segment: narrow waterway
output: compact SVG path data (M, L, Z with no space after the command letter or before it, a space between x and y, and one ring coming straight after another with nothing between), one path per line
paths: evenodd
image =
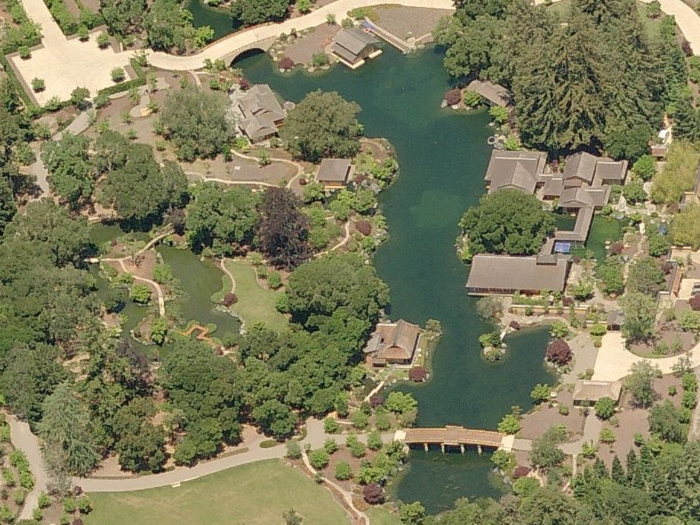
M253 83L268 83L285 99L297 101L312 90L337 91L346 99L356 101L363 109L359 117L368 136L386 137L395 146L402 171L398 182L379 197L391 237L378 251L375 262L380 276L391 286L391 319L403 318L423 325L430 317L441 321L444 333L433 358L433 379L424 385L399 387L414 393L419 402L418 425L464 424L479 428L494 428L504 413L517 404L527 410L530 406L529 392L536 383L553 381L542 364L548 334L543 330L534 330L509 338L509 355L495 366L483 361L477 337L492 328L478 319L474 308L475 300L466 296L465 285L468 268L458 260L454 247L460 215L483 194L483 177L491 150L486 141L491 132L487 112L459 113L439 107L445 91L450 88L440 52L431 48L413 57L406 57L386 46L382 56L354 72L338 65L326 73L310 74L299 71L287 76L279 74L266 54L249 57L236 64ZM488 480L491 465L486 454L480 457L474 452L443 455L438 451L412 451L411 466L396 488L397 496L404 501L421 500L430 513L451 507L457 497L497 496L500 488Z

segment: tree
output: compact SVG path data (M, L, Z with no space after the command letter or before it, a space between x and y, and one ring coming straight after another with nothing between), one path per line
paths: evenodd
M572 289L572 293L575 299L580 301L584 301L590 298L594 291L593 284L589 281L581 279L575 284Z
M44 443L44 456L49 471L58 479L63 479L70 475L85 476L95 467L100 458L93 440L89 413L84 403L76 397L68 383L59 384L53 393L45 399L42 406L43 416L38 426L40 436Z
M238 0L232 4L231 13L234 22L243 25L253 25L268 22L279 22L288 16L290 5L290 0Z
M175 0L155 0L151 5L143 20L143 26L146 31L149 45L155 50L169 51L174 50L179 53L185 51L187 41L194 36L195 31L192 25L192 15L190 11L184 8Z
M234 187L223 190L214 184L202 184L193 191L194 198L187 208L186 228L188 241L196 252L205 247L211 247L216 254L232 255L238 246L249 245L253 242L256 227L260 218L256 207L260 199L258 195L243 187Z
M359 149L359 138L362 132L362 128L356 118L361 108L355 103L346 101L336 92L323 92L319 90L308 94L288 115L282 133L283 137L287 142L287 147L295 156L311 162L317 162L326 157L353 157Z
M681 313L679 321L680 326L683 331L691 331L696 332L700 331L700 316L698 312L692 311L685 311Z
M71 103L79 110L83 111L89 107L89 101L90 93L89 89L82 87L78 87L71 92Z
M289 269L295 268L307 260L311 255L308 241L310 221L300 210L301 204L299 198L286 188L268 188L263 195L260 206L261 218L259 229L261 249L267 256L270 263L277 267Z
M520 417L514 414L506 414L498 425L498 432L504 433L510 435L514 435L519 432L521 428Z
M98 199L103 205L113 207L122 220L133 226L146 227L161 220L163 213L170 208L182 206L187 186L187 180L181 168L173 161L166 161L162 169L155 159L151 147L145 144L132 144L127 147L118 143L126 139L114 136L117 142L101 162L112 163L112 169L101 186ZM114 154L114 159L106 160Z
M559 321L554 321L550 326L550 335L556 338L563 339L567 337L570 332L568 327L565 322Z
M323 449L312 450L308 455L310 464L316 469L323 469L328 465L329 461L329 454Z
M66 131L59 141L49 141L44 144L42 155L42 159L49 173L49 181L52 191L59 195L64 203L68 203L73 208L78 208L91 198L95 183L95 173L89 157L90 140L85 137L76 135Z
M137 398L130 403L120 408L113 417L112 424L112 430L117 441L114 449L119 455L119 463L123 469L136 472L145 471L155 472L161 470L166 460L165 447L165 433L161 427L155 425L150 421L155 414L155 408L150 398Z
M596 401L595 406L595 412L597 417L603 420L607 420L611 418L615 413L616 409L616 402L612 398L608 397L603 397Z
M654 177L652 185L651 198L653 202L667 205L678 203L686 191L692 191L694 184L698 160L698 155L693 146L687 142L679 141L674 141L668 152L663 170Z
M373 505L379 504L383 503L385 499L385 495L384 490L380 485L374 482L369 482L371 483L367 483L363 489L363 498L368 504Z
M551 362L559 366L566 366L571 362L573 355L570 346L562 339L556 339L548 345L545 356L546 360Z
M420 502L417 501L409 504L403 504L400 506L399 513L401 523L405 525L420 525L425 517L425 509Z
M28 203L25 213L16 215L13 221L6 226L4 234L6 241L10 239L16 242L27 242L45 248L52 258L48 261L57 266L64 266L70 264L78 264L85 255L89 242L89 228L84 218L72 219L67 210L48 199Z
M410 393L405 393L396 391L390 393L387 397L385 403L386 410L401 414L405 414L416 409L418 405L418 403Z
M647 235L649 248L648 246L649 255L653 257L660 257L667 254L671 248L671 244L668 237L655 232L652 232Z
M575 500L571 498L567 498L564 494L552 488L544 489L536 490L530 497L524 499L520 513L521 518L519 523L523 525L540 525L544 524L569 525L576 525L584 522L579 519L579 509Z
M610 257L602 264L597 265L595 271L597 276L602 282L602 289L605 294L619 296L624 290L624 282L623 265L621 261L618 257Z
M559 427L551 427L539 437L533 441L530 455L530 459L534 466L547 470L560 465L564 459L565 455L558 445L566 439L566 430Z
M12 189L10 183L6 177L0 175L0 237L1 237L7 224L11 221L17 210Z
M499 317L503 312L503 303L501 298L492 295L488 295L479 299L476 304L476 311L480 318L484 320L488 320Z
M460 226L466 236L469 250L472 254L485 253L503 253L511 255L525 255L537 253L548 236L554 230L554 220L551 214L543 210L540 201L535 197L516 190L504 189L483 196L478 206L469 209L460 221Z
M667 442L676 443L685 443L687 439L688 430L686 425L681 422L681 411L673 405L670 401L666 400L664 403L655 405L652 407L648 417L649 427L651 432Z
M143 0L119 0L115 1L105 0L100 0L100 11L110 29L117 34L124 36L130 33L139 31L142 23L143 16L146 11L146 2Z
M7 403L15 414L26 419L34 426L41 420L43 403L47 396L52 393L57 384L66 379L67 373L58 362L57 357L58 353L55 347L42 343L37 343L28 348L17 344L4 359L6 364L0 379L0 386Z
M625 379L624 384L631 394L635 403L644 408L650 406L656 396L653 386L653 382L657 369L651 365L648 361L641 361L633 364L630 368L630 375Z
M643 257L645 258L636 259L630 267L627 283L628 291L632 293L640 293L655 297L657 293L661 290L661 286L665 281L664 274L656 261L650 257Z
M335 469L335 473L334 475L336 479L343 481L348 480L352 478L352 470L350 464L346 462L337 462Z
M650 155L643 155L635 161L632 167L632 172L639 178L644 181L648 181L652 179L656 172L656 161L654 157Z
M235 136L234 124L229 115L228 108L230 104L229 98L223 93L204 90L200 87L187 85L182 89L174 92L167 97L159 120L165 128L166 136L172 140L178 149L178 155L181 159L190 162L197 158L211 158L226 151Z
M655 324L656 310L656 303L653 297L637 292L631 292L624 295L619 302L624 316L624 320L622 326L622 334L628 341L633 342L647 340L653 337Z
M645 189L644 191L643 183L640 179L640 181L633 181L628 183L623 187L622 194L628 203L635 204L643 202L647 199L647 195Z
M700 246L700 206L693 204L686 207L678 214L674 216L670 229L670 237L674 245L681 246L689 245L696 251Z
M285 521L285 525L301 525L303 518L292 508L289 512L284 512L282 516Z
M252 414L253 417L263 430L271 435L276 439L280 440L292 435L298 422L298 418L287 406L276 400L268 400L260 406L253 409Z
M535 404L540 404L544 402L549 401L552 390L550 386L545 384L537 384L533 389L530 396L533 400Z

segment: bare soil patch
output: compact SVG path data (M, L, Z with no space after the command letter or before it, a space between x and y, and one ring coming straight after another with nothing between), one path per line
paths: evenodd
M585 417L582 409L573 407L572 397L572 393L567 390L559 391L557 398L557 406L546 404L541 405L532 412L524 416L522 420L522 428L519 434L520 437L528 439L535 439L543 434L543 432L553 426L564 424L569 435L568 441L574 441L582 436ZM559 406L565 406L569 408L569 415L563 415L559 413Z
M284 55L292 59L295 64L311 64L312 60L314 54L324 53L327 46L331 44L333 39L340 29L340 26L334 25L322 24L304 36L298 39L284 50Z
M419 38L431 32L435 27L440 19L451 14L449 10L396 6L382 6L375 9L380 18L379 23L380 26L402 39L407 39L411 37Z

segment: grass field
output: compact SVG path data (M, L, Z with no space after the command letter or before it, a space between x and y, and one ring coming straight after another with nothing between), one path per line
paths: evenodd
M186 483L178 488L165 487L157 489L119 493L90 493L95 510L84 518L85 525L121 525L132 524L165 525L284 525L282 513L294 508L303 518L303 525L349 525L349 519L342 508L333 500L328 490L317 485L297 470L287 466L280 460L271 460L237 467ZM381 525L394 525L392 521L376 521Z
M239 301L232 306L232 310L244 320L249 328L256 323L264 322L268 328L279 331L283 330L287 324L287 318L276 310L275 304L280 293L263 288L258 285L255 273L252 267L244 262L239 261L227 260L225 264L236 280L236 295Z

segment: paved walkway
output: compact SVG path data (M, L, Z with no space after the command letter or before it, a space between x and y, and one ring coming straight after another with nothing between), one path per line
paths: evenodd
M617 381L628 375L631 367L634 363L645 361L659 367L662 374L669 374L673 372L673 367L678 363L680 356L652 359L647 359L637 356L626 349L620 332L611 332L602 337L602 345L599 350L594 369L593 379L605 381ZM700 343L686 354L690 359L692 368L700 367Z
M7 420L10 426L11 440L13 445L24 452L28 459L31 471L35 479L35 485L33 489L27 496L23 507L19 516L19 520L31 520L33 511L38 505L38 501L39 495L43 492L48 492L48 475L45 469L41 450L38 438L32 433L28 423L20 421L13 415L8 415Z
M33 50L31 59L23 60L17 56L10 59L24 81L28 86L33 78L45 79L46 89L42 92L33 94L39 104L43 105L55 95L62 100L68 100L73 89L80 87L88 87L93 97L100 90L113 85L110 72L116 67L127 67L133 55L132 50L115 52L112 48L99 49L96 42L97 32L93 33L87 43L75 38L67 39L53 19L43 0L21 0L29 17L41 25L43 32L42 48ZM306 15L277 24L267 24L236 33L217 41L196 54L188 56L178 56L160 52L149 53L149 61L153 66L163 69L177 71L190 71L202 69L206 59L214 60L219 59L232 60L243 51L259 48L267 50L280 33L290 33L293 28L299 31L325 24L328 15L334 15L339 24L352 9L377 5L381 0L338 0ZM392 3L413 7L453 9L452 0L392 0Z

